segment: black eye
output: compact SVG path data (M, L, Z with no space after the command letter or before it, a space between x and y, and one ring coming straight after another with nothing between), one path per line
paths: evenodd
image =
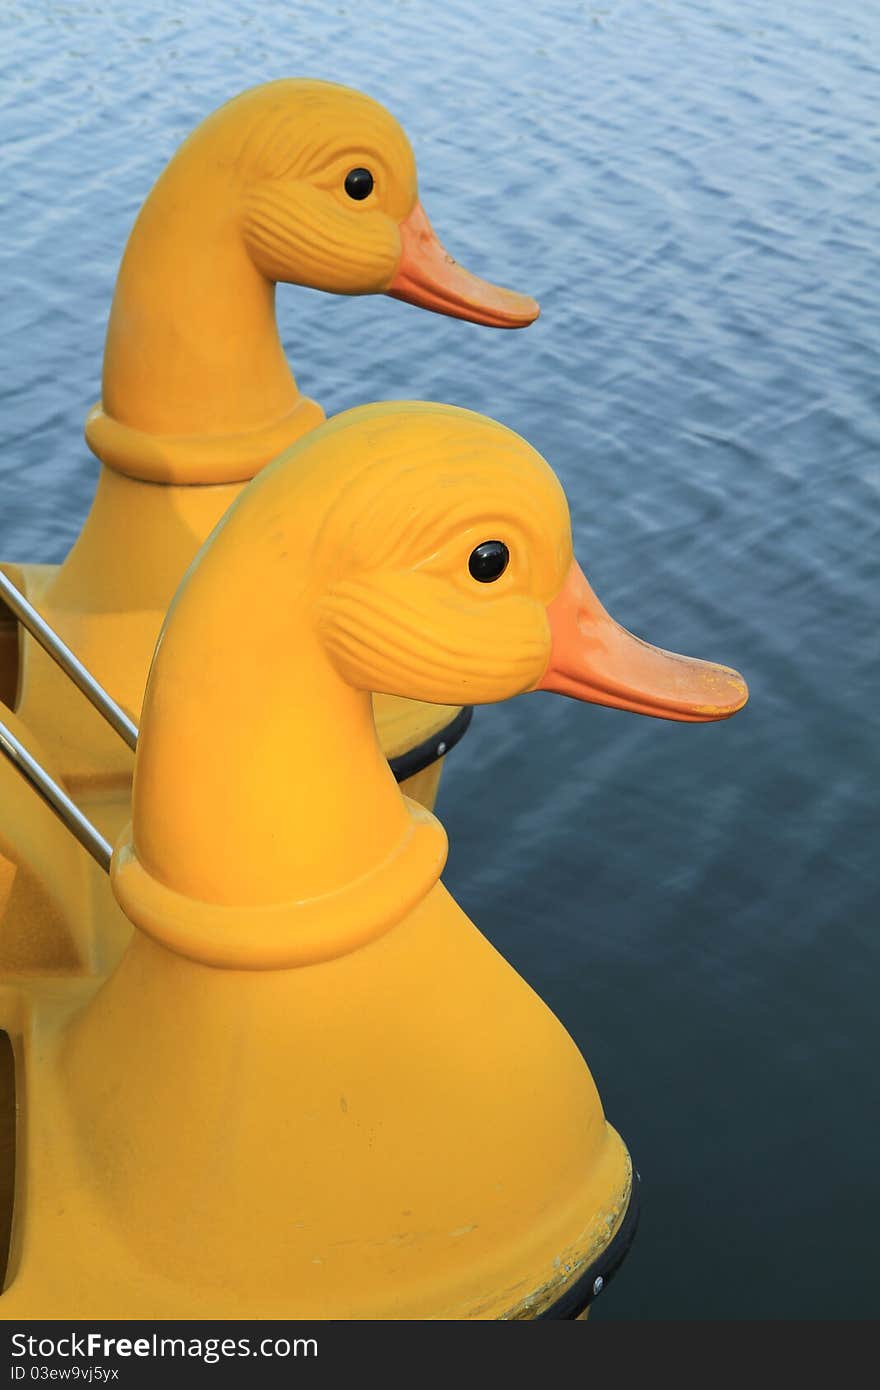
M368 197L374 186L373 176L369 170L360 166L349 171L345 179L344 187L348 196L355 200L361 201Z
M489 583L498 579L506 569L509 561L509 550L503 542L496 540L490 540L482 543L475 548L469 558L468 568L472 577L480 583Z

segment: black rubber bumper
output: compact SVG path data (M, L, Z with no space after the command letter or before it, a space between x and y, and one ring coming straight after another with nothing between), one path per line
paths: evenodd
M473 707L463 707L451 722L428 739L388 761L397 781L402 782L428 767L442 757L461 740L470 725L473 715Z
M630 1198L625 1215L614 1237L602 1253L566 1291L558 1300L535 1319L577 1320L604 1289L620 1267L633 1241L638 1225L640 1206L640 1176L634 1171Z

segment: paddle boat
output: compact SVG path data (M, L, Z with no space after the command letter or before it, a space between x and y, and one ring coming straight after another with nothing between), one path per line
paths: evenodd
M284 79L249 89L213 113L191 134L158 179L136 220L120 266L107 332L101 400L89 413L84 433L102 467L91 512L63 565L5 563L0 580L0 713L6 726L107 837L114 838L129 812L133 740L120 741L33 636L42 622L109 696L133 728L139 718L148 666L170 599L197 550L252 476L325 417L319 405L300 394L280 342L275 315L275 287L278 280L347 295L381 293L447 315L502 328L525 326L539 313L533 300L471 276L444 251L419 200L414 156L401 126L381 105L355 90L321 81ZM127 927L86 857L0 759L0 973L107 969L127 939ZM383 746L410 795L432 806L443 757L466 729L470 711L378 697L377 719Z
M626 632L608 616L573 558L568 506L550 466L521 438L497 423L449 405L398 403L355 408L307 434L251 481L199 552L170 607L152 662L138 738L130 825L118 835L109 870L113 892L134 931L110 977L74 973L0 991L1 1022L13 1040L26 1119L18 1138L19 1178L3 1318L521 1319L581 1316L621 1258L635 1221L634 1171L625 1144L606 1120L588 1067L560 1023L468 919L441 883L447 837L429 810L401 793L378 739L370 691L447 706L492 702L539 690L683 722L727 719L748 699L735 670L662 652Z

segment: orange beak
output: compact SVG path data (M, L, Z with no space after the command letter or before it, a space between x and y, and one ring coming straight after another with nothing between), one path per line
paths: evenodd
M677 655L647 644L618 625L600 604L575 560L561 591L548 608L552 637L550 664L536 689L562 693L584 701L682 722L708 722L728 718L742 708L748 699L748 689L742 677L730 668Z
M459 266L445 250L433 230L421 204L417 201L412 211L400 225L401 255L395 275L385 292L395 298L443 314L494 327L515 328L526 326L537 318L540 308L533 299L493 285L474 276Z

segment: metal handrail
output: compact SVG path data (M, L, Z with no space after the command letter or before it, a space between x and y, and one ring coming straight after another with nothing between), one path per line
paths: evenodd
M8 726L0 720L0 750L30 784L43 798L67 828L95 859L105 871L109 871L112 847L63 790L28 751Z
M0 569L0 597L22 625L59 666L129 747L135 750L139 731L135 725L4 573ZM8 726L0 720L0 751L44 800L67 828L105 871L109 871L112 847L60 786L32 755Z
M6 575L0 569L0 596L30 634L56 662L129 747L134 750L137 744L138 728L103 688Z

